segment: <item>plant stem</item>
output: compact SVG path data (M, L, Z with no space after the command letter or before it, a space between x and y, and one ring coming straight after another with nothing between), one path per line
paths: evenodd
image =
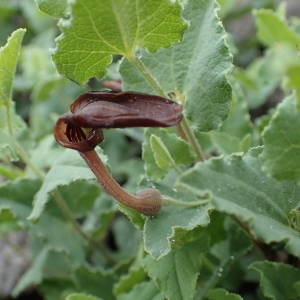
M179 206L192 207L204 205L210 203L211 201L210 199L206 199L197 201L187 202L177 200L172 198L166 197L164 199L163 197L163 202L167 204L171 204Z
M52 193L53 196L57 205L60 209L65 217L69 220L73 227L84 239L88 241L92 248L97 251L98 250L110 263L115 264L116 262L115 260L106 249L103 245L99 243L100 244L96 243L85 231L84 232L77 222L72 212L62 197L60 193L56 190L55 189Z
M13 143L16 150L21 159L33 172L36 176L38 178L42 181L46 180L45 179L45 176L34 164L31 160L29 156L25 150L15 138L13 136Z
M148 82L153 89L161 96L165 98L169 98L168 97L158 82L155 77L153 77L149 70L147 68L144 64L138 57L134 56L135 57L128 58L128 59L136 68L144 77Z
M189 126L185 118L185 116L182 121L177 125L176 126L179 133L185 133L181 136L185 139L187 138L191 147L195 153L197 157L197 161L203 161L205 158L201 147L197 139L192 130ZM153 89L161 96L165 98L169 98L160 85L157 81L155 77L153 77L151 73L144 64L138 57L134 56L135 57L128 58L128 59L144 77ZM183 101L179 102L183 103Z
M186 118L183 118L182 122L181 123L182 126L186 136L190 144L196 155L197 159L197 161L201 161L205 160L205 157L202 148L199 143L194 133L188 124Z
M209 290L210 289L216 286L216 285L221 278L222 276L223 271L228 263L228 261L226 260L222 262L221 262L219 266L217 267L218 266L213 267L213 265L208 261L204 261L204 262L206 266L208 265L209 270L213 271L212 272L211 276L204 282L204 284L199 287L196 294L195 299L203 299L206 295ZM222 269L222 273L221 271Z
M89 150L91 151L79 152L82 157L93 172L101 185L105 191L121 203L138 211L146 215L154 215L160 211L161 205L161 195L157 190L153 189L147 189L141 192L137 195L133 195L129 193L121 187L115 179L109 173L98 155L95 150Z

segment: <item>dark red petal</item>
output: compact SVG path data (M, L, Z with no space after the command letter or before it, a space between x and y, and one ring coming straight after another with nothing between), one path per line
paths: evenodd
M161 97L141 93L129 92L114 93L100 92L89 92L78 97L71 106L71 112L74 113L69 115L70 121L80 127L92 128L113 128L136 127L163 127L174 126L182 120L182 106L175 102Z

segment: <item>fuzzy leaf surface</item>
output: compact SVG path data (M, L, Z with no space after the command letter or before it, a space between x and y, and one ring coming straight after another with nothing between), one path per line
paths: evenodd
M296 268L286 264L274 262L266 261L261 261L251 264L249 267L259 273L260 277L260 285L262 292L267 299L277 300L286 299L288 300L297 299L300 297L300 291L296 288L300 283L300 270Z
M201 264L201 254L208 249L208 239L204 234L201 239L191 243L188 243L181 248L173 251L158 261L154 260L152 257L148 256L144 259L145 267L148 272L150 277L156 282L159 287L160 291L164 294L167 299L178 300L184 299L188 300L192 300L195 294L196 284Z
M172 43L180 41L185 25L181 18L181 6L177 3L172 3L167 0L156 0L152 1L140 0L129 1L117 0L105 0L100 2L92 0L77 0L72 6L72 16L70 20L65 20L61 27L63 33L57 41L57 49L54 55L54 60L60 73L64 74L71 79L81 84L86 82L90 78L104 75L106 67L112 60L112 55L117 54L123 55L129 58L133 56L137 47L146 48L152 52L162 47L169 47Z
M63 17L65 14L68 4L68 0L35 0L40 10L47 14L48 14L54 17Z
M190 165L193 161L193 156L191 152L187 143L181 139L174 133L167 129L146 129L145 134L146 139L143 144L143 158L145 162L145 166L144 167L147 175L154 179L159 179L163 177L167 174L167 170L171 164L169 159L165 161L166 152L162 152L160 147L154 147L151 143L150 137L154 136L160 140L164 145L168 152L167 156L177 165Z
M218 127L227 116L229 109L229 104L231 97L231 88L226 79L226 75L231 69L231 58L225 40L225 32L216 13L216 2L213 0L192 0L187 3L182 16L190 22L190 26L185 32L182 42L169 49L163 49L155 53L142 52L142 61L150 72L157 80L165 92L174 92L178 99L186 101L185 106L185 110L188 117L199 130L203 131L207 131ZM121 73L124 80L124 89L141 91L153 93L155 92L140 74L125 60L121 67Z
M1 81L0 90L0 105L4 105L8 106L11 99L12 89L12 85L15 73L18 58L20 54L21 47L21 43L26 30L24 29L19 29L12 33L12 34L8 40L6 45L0 48L0 83Z
M90 268L86 266L82 266L76 270L75 275L76 280L79 290L88 294L94 295L98 297L101 297L106 300L113 300L115 299L112 293L113 283L114 285L114 279L112 274L110 273Z
M15 107L12 98L12 87L18 60L21 49L21 43L26 30L24 29L19 29L12 33L5 46L0 48L0 151L0 159L7 159L16 160L17 158L11 135L19 133L25 126L24 122L15 114Z
M271 175L279 179L284 180L288 179L300 181L300 134L298 129L300 125L300 113L296 106L296 101L294 96L290 96L284 100L281 104L279 104L268 125L263 133L263 138L265 146L262 154L262 158L264 165L264 169Z
M190 207L184 206L179 206L171 204L164 206L157 216L147 219L144 225L144 245L145 249L153 258L157 259L161 258L169 253L173 247L180 243L180 239L183 231L186 235L197 227L203 227L207 226L210 220L209 215L209 211L212 210L212 206L209 202L208 204ZM164 197L170 197L177 200L187 202L200 200L198 198L188 192L184 193L179 189L175 193L162 185L158 185L157 187ZM203 194L201 194L202 198Z
M117 299L120 300L133 300L137 299L150 300L164 300L165 298L162 293L161 294L155 285L152 281L148 281L136 285L129 293L124 294L120 295Z
M261 169L261 163L258 157L261 152L261 148L257 148L243 156L239 155L234 155L211 159L203 163L199 163L193 168L188 171L182 176L178 185L181 189L185 189L196 194L201 193L205 190L210 190L212 193L213 202L217 209L221 211L235 216L247 226L254 237L267 243L276 242L283 243L286 251L300 257L300 244L299 233L289 227L288 220L288 214L290 210L299 205L300 189L295 182L280 182L267 176Z
M208 300L243 300L241 296L229 292L224 289L218 288L219 289L214 289L209 291L208 294Z

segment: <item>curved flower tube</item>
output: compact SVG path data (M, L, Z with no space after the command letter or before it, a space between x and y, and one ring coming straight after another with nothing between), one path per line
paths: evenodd
M54 132L55 139L61 145L78 151L87 164L91 169L106 192L112 196L118 201L146 215L154 215L158 213L162 204L162 198L158 190L152 189L146 189L135 195L130 194L119 185L109 173L94 149L97 145L103 141L103 137L102 128L145 127L164 127L176 125L182 118L182 107L178 104L170 100L161 97L138 93L130 92L113 93L101 92L92 92L81 95L77 98L70 107L71 112L63 115L57 121Z

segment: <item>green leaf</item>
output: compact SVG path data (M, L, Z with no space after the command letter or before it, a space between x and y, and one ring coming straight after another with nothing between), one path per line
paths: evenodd
M92 0L77 0L72 6L72 16L69 20L65 20L61 27L63 33L57 41L57 49L54 55L54 60L60 73L64 74L71 79L81 84L85 83L88 79L97 76L103 76L105 72L106 67L111 63L113 54L120 54L130 58L134 56L137 47L146 48L152 52L162 47L169 47L172 43L180 41L183 31L185 27L180 16L181 8L178 3L172 3L167 0L156 0L152 1L138 0L125 2L121 0L104 0L100 2Z
M206 235L202 235L200 239L191 243L188 243L181 248L173 251L159 260L159 261L154 260L152 257L148 256L144 259L145 264L145 268L149 275L157 284L160 290L165 296L168 299L176 300L187 299L193 299L195 292L197 280L199 273L202 260L201 259L203 252L208 249L208 240Z
M223 154L230 154L236 152L244 152L249 149L250 139L250 135L252 132L252 125L251 123L247 105L244 99L245 96L237 82L232 82L233 91L233 95L229 114L227 118L219 129L215 131L210 132L210 136L211 140L214 144L219 152Z
M127 259L135 257L138 251L138 249L142 238L139 230L138 232L129 221L125 218L118 218L118 219L114 221L113 227L112 230L117 248L118 250L116 254L121 259ZM130 239L127 238L130 237Z
M45 247L40 252L35 258L31 266L25 273L21 278L18 283L15 287L12 294L15 296L19 295L20 293L30 286L37 285L41 283L45 276L53 277L55 276L60 277L64 277L69 276L71 263L66 253ZM48 268L45 271L45 266Z
M9 209L1 209L0 212L0 235L5 233L8 232L17 231L19 228L18 222L12 211Z
M136 284L140 283L145 280L147 275L143 267L139 266L134 266L129 269L129 272L125 275L121 276L119 281L114 287L114 294L118 296L118 295L126 293L133 289L133 288Z
M209 291L208 294L208 300L241 300L244 299L240 296L236 294L232 293L229 292L224 289L218 288L219 289L214 289Z
M190 165L194 160L194 158L190 151L188 144L177 136L174 132L169 129L146 129L145 134L145 140L143 144L143 158L145 162L145 168L146 174L155 180L159 179L165 176L167 173L168 166L169 167L181 165ZM156 139L156 144L152 137L152 144L151 142L151 136L154 136L154 139Z
M3 159L17 160L16 147L12 135L17 135L26 127L23 121L16 115L14 103L12 101L12 86L18 59L21 49L21 43L26 30L24 29L17 29L11 36L4 47L0 48L0 154L0 158Z
M9 108L10 104L12 95L12 86L18 58L20 54L21 48L21 43L24 35L26 31L25 29L19 29L12 33L12 34L8 40L6 45L0 48L0 106L4 105Z
M297 100L297 108L299 112L300 104L300 84L299 75L298 77L300 70L300 61L298 53L297 52L297 56L292 65L288 66L285 75L285 88L290 89L295 89Z
M212 0L190 0L184 10L184 17L189 21L190 25L185 33L181 43L173 46L169 49L163 49L154 54L145 52L142 52L142 60L148 70L157 80L165 92L174 92L180 102L184 102L185 110L188 117L199 130L203 131L207 131L218 127L227 116L229 109L229 104L231 97L231 88L225 77L232 68L231 59L225 40L225 32L216 13L216 1ZM125 60L121 67L121 73L124 80L124 88L127 90L133 90L154 93L155 92L140 74Z
M263 295L269 299L275 300L279 300L283 299L290 300L298 299L300 296L299 289L298 291L296 285L299 285L300 281L300 271L299 269L286 264L274 262L266 261L259 261L261 262L256 262L250 265L250 269L254 270L258 272L260 276L260 285Z
M20 9L28 27L34 32L32 33L41 33L46 31L50 28L49 27L53 26L53 22L51 18L36 8L36 5L34 1L30 0L22 0L22 1L18 3L19 9Z
M168 205L164 205L158 215L147 219L144 225L144 248L154 259L159 259L168 254L171 250L179 244L181 244L182 235L187 235L196 228L201 226L204 227L209 223L209 211L213 209L211 203L195 206L174 205L172 203ZM161 182L161 184L155 187L162 193L163 197L174 199L188 203L202 199L207 199L208 197L206 192L200 195L195 196L187 191L184 192L180 189L176 190L174 186L175 180L171 177L168 182Z
M275 89L281 76L280 72L274 70L274 61L278 60L274 56L272 51L268 51L264 57L255 59L249 66L245 69L236 68L233 75L234 81L236 81L235 86L239 83L241 87L243 93L243 97L250 108L256 108L263 104L267 101L269 97Z
M278 106L263 134L263 138L265 146L262 154L262 158L264 169L271 175L281 180L290 179L299 181L300 179L300 134L298 130L300 123L300 113L296 106L296 101L294 96L289 96Z
M214 158L198 164L183 175L178 184L181 189L185 189L196 194L203 193L204 189L212 191L213 202L217 209L221 211L235 216L246 225L254 238L261 240L267 243L277 242L282 244L287 252L300 256L300 241L298 232L289 227L288 220L288 214L290 210L299 204L300 190L295 182L279 182L267 176L261 169L261 162L257 157L261 152L261 148L252 150L244 156L236 155Z
M300 232L300 207L296 207L289 212L288 219L291 228L292 228L299 232Z
M117 299L120 300L132 300L136 299L151 300L164 300L165 298L162 293L159 292L159 291L152 281L147 281L149 282L144 282L135 286L129 293L120 295Z
M75 294L71 294L65 299L68 300L101 300L101 298L96 297L84 294L81 294L77 293Z
M18 224L22 227L26 225L26 218L30 212L33 197L40 187L40 182L36 180L22 179L18 179L14 181L8 181L0 185L0 211L6 210L10 210L16 218L18 220Z
M67 149L63 154L56 162L47 174L42 186L35 198L34 203L33 209L28 219L35 222L39 219L44 209L46 204L50 198L50 194L59 187L66 186L76 181L81 180L90 180L95 178L94 174L92 173L90 169L86 167L84 162L77 152L73 150Z
M279 13L272 10L264 9L259 10L255 11L256 25L258 29L258 36L261 41L268 46L272 46L277 43L289 43L291 46L296 47L300 44L300 36L294 31L288 27L287 23Z
M269 46L273 46L275 55L277 54L277 58L273 56L273 61L269 62L275 66L275 71L284 76L285 76L285 88L294 88L296 92L298 104L297 103L298 110L300 106L300 93L299 82L300 61L298 53L298 46L300 42L300 35L288 26L287 22L284 17L270 10L260 10L256 12L256 21L259 33L259 36L262 41ZM274 46L279 45L281 47L274 47Z
M150 142L151 148L153 152L155 161L158 166L159 167L164 170L168 170L170 168L175 167L176 169L176 164L167 148L163 142L160 138L153 134L150 137Z
M232 283L237 286L239 282L242 283L242 278L232 278L232 273L229 273L235 270L235 265L239 263L240 259L244 257L252 247L252 245L247 234L240 227L237 223L228 218L224 218L224 215L215 212L212 216L212 220L208 227L202 230L209 234L211 241L209 248L209 252L205 255L203 267L201 269L199 281L201 284L197 290L196 299L202 299L206 297L212 287L219 286L220 284L223 286L230 286Z
M112 293L112 290L114 282L114 276L110 273L90 268L86 266L82 266L76 270L75 275L76 280L78 289L82 292L100 297L106 300L113 300L115 299Z
M58 278L60 277L56 278L44 279L42 283L38 286L38 290L40 294L42 294L45 300L65 300L66 296L75 292L76 292L75 284L74 283L73 278L66 279Z
M167 171L159 167L155 161L155 160L151 146L150 142L151 130L152 129L147 129L145 132L145 140L143 144L142 151L142 155L143 159L145 162L144 166L147 177L148 176L154 179L155 180L157 180L164 177L167 173Z
M40 10L47 14L48 14L54 17L64 17L68 6L68 0L35 0Z

